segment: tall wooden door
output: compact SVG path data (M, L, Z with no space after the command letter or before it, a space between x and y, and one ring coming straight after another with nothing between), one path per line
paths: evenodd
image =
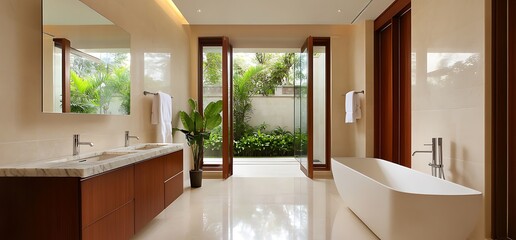
M509 72L508 75L509 91L508 95L509 99L508 101L509 117L508 122L509 124L508 129L509 143L508 150L509 148L508 169L507 173L508 175L507 187L508 203L507 207L508 217L507 230L508 238L512 239L516 239L516 1L509 1L508 12L508 56L508 68Z
M233 175L233 114L233 77L232 54L232 46L230 45L229 38L223 36L222 49L223 57L222 61L223 69L223 114L222 112L223 118L223 144L222 155L223 153L222 172L223 179L226 179Z
M223 100L222 123L220 129L222 136L221 148L219 152L213 152L206 149L204 153L205 158L201 168L206 171L221 171L225 180L233 174L233 118L232 107L233 103L232 98L233 91L232 76L232 47L228 37L199 37L198 60L198 99L200 112L211 101Z
M493 45L492 50L492 105L492 121L493 125L492 130L493 135L492 142L492 179L493 183L492 200L492 239L516 239L516 2L511 0L492 0L492 7L493 15L492 38Z
M375 20L375 157L387 160L402 165L410 167L411 163L411 107L410 103L411 61L411 43L410 39L411 29L410 1L397 1Z

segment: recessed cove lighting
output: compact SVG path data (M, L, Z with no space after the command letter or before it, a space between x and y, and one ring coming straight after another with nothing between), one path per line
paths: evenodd
M201 13L203 11L201 9L197 9L197 13Z

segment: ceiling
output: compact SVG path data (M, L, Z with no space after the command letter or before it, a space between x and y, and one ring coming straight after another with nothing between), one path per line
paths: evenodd
M87 6L79 0L42 0L43 12L43 24L46 25L112 25L113 23L98 13Z
M350 24L365 20L374 19L380 15L394 0L258 0L172 0L179 10L190 24L195 25L267 25L271 24L276 25L327 24Z

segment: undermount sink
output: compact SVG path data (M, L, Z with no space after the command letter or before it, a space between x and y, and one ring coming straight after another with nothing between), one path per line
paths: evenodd
M81 162L95 162L107 160L117 157L126 155L134 153L135 152L104 152L104 153L94 156L83 158L76 161Z
M140 147L134 149L137 150L148 150L158 148L165 146L166 146L168 145L160 144L147 144L147 145Z

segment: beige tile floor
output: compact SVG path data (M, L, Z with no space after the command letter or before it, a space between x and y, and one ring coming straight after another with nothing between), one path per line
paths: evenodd
M248 240L255 239L277 240L300 239L339 239L362 240L377 239L375 235L348 209L338 194L333 180L329 179L313 180L303 177L232 177L227 180L211 179L204 179L202 188L194 189L187 188L183 194L133 238L154 240L165 239L238 239Z

